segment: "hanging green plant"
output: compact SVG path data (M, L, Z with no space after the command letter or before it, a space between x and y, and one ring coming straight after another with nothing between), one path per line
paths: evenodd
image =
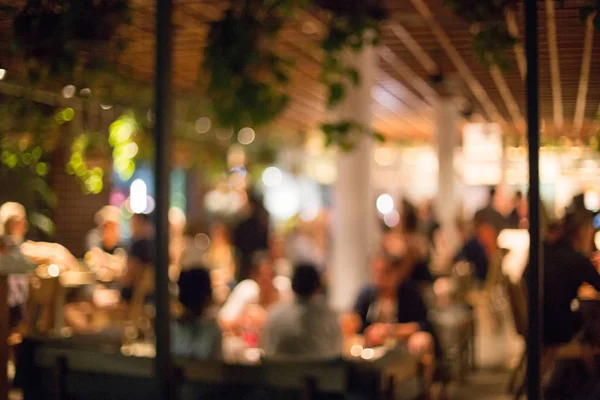
M41 79L48 75L72 76L77 67L87 68L102 60L106 60L107 52L110 48L110 42L115 36L118 26L129 21L129 0L27 0L23 3L3 7L3 12L13 18L13 39L10 46L12 53L21 56L25 62L31 78ZM120 40L117 47L121 46Z
M76 136L71 145L71 154L66 169L67 173L76 177L81 184L84 193L89 194L98 194L102 192L104 180L104 170L110 155L110 150L105 135L99 132L83 132Z
M519 41L507 28L506 16L509 11L517 9L519 0L498 0L490 1L468 0L444 0L445 4L456 14L472 25L473 50L478 61L487 66L495 65L504 70L509 69L509 53ZM594 16L593 23L596 29L600 29L600 0L586 0L580 9L581 22L585 24L590 16ZM554 0L561 6L571 0Z
M327 31L323 40L318 43L325 54L321 78L328 90L327 107L335 108L345 96L349 85L359 85L360 73L343 62L342 53L346 51L360 51L364 45L376 45L380 37L381 23L387 16L382 0L231 0L229 9L224 13L223 18L211 24L208 37L208 43L204 55L204 70L210 74L206 92L211 101L215 122L219 127L238 129L245 126L259 127L275 120L285 109L290 100L286 90L293 61L283 57L275 51L275 44L283 28L298 12L316 10L325 15ZM351 148L351 142L347 137L351 132L333 125L325 126L323 130L331 144L344 143L342 148ZM363 133L369 129L359 129Z
M136 169L136 161L139 151L139 147L136 141L140 128L134 113L130 111L123 114L115 121L110 125L108 142L112 148L112 153L113 169L119 176L121 180L128 181L133 175Z
M50 171L49 156L55 148L54 142L59 130L59 125L56 120L56 114L51 107L38 104L21 97L0 99L0 179L8 190L0 192L0 203L6 201L17 201L24 205L28 211L30 225L48 236L52 235L54 227L47 215L56 204L56 196L46 180Z

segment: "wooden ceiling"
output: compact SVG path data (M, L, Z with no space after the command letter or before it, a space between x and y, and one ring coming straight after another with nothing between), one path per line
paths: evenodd
M393 139L430 139L434 133L435 105L442 94L450 92L462 107L473 108L472 120L499 122L508 134L524 134L525 99L524 76L526 68L522 46L517 46L509 55L510 70L504 72L483 66L474 57L468 25L445 7L442 0L385 0L391 14L383 29L384 37L382 46L378 49L379 63L377 83L373 90L373 127ZM540 104L543 132L547 137L570 136L584 138L592 134L600 99L600 36L579 21L579 6L586 1L572 0L562 9L552 0L539 0L540 28ZM323 56L317 46L323 27L317 15L306 15L286 26L277 49L297 60L289 92L292 99L290 106L273 125L276 129L303 133L316 128L326 117L324 88L319 82L320 64ZM228 2L220 0L175 0L174 81L179 92L189 91L203 75L200 69L203 49L208 28L207 23L220 17ZM136 79L151 80L154 67L154 0L132 0L133 13L132 25L123 29L122 35L129 40L128 50L121 55L120 62L132 68ZM508 18L514 31L522 37L524 31L523 14L521 10ZM431 77L440 74L444 77L443 83L434 84Z

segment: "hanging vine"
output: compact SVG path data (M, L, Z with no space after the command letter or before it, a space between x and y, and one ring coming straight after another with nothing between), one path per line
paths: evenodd
M129 0L28 0L13 5L3 5L0 11L12 19L13 34L9 47L10 54L21 57L30 80L39 81L49 76L73 77L77 69L87 70L106 67L108 61L124 47L124 41L115 39L118 26L129 22Z
M499 0L489 1L467 0L444 0L445 4L456 14L472 25L472 31L473 50L477 59L486 66L496 65L506 71L509 67L509 53L519 41L508 29L506 18L508 12L517 8L520 0ZM583 24L587 23L588 19L593 15L593 23L596 29L600 29L600 0L586 0L585 4L580 7L580 17ZM571 0L555 0L561 7Z
M321 77L328 90L327 106L334 109L345 96L349 85L359 85L361 76L357 70L343 62L342 52L347 51L360 51L364 45L376 45L381 35L380 27L387 14L380 0L348 0L344 1L324 0L232 0L229 8L221 19L211 24L204 56L204 70L210 74L206 92L211 101L216 124L236 130L244 126L261 126L273 121L284 111L289 102L287 89L294 60L282 57L276 50L283 26L292 20L297 13L318 10L325 15L326 34L319 44L325 55ZM328 144L339 143L344 150L353 146L353 133L370 131L367 127L358 127L352 121L322 125Z

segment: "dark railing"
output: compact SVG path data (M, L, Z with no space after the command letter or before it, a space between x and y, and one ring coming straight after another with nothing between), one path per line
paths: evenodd
M320 398L335 399L344 398L348 395L361 399L384 399L413 398L421 394L422 384L417 363L403 352L396 353L392 352L376 361L360 362L342 360L320 361L268 361L258 365L228 364L216 361L199 362L186 360L175 360L171 389L178 388L178 398L184 399L225 398L280 398L288 400L298 398L309 400ZM55 340L28 338L23 343L18 362L16 384L24 390L24 400L46 399L51 400L97 400L109 398L113 400L164 400L156 390L154 368L154 359L126 356L117 351L119 347L109 344L102 346L70 340ZM405 393L408 397L397 397L398 393Z

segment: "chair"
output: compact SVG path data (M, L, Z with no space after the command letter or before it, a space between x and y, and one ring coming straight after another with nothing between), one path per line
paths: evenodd
M25 329L25 333L38 333L42 334L47 332L53 328L56 309L56 302L58 291L60 287L60 283L58 278L52 278L40 279L36 276L31 279L29 298L27 304L27 317Z
M583 361L590 372L594 375L597 373L594 358L594 356L600 354L600 349L588 344L584 344L573 342L561 345L545 347L542 356L542 375L544 375L555 362L560 360L579 359ZM516 331L525 340L527 336L528 326L527 293L526 288L523 280L516 283L511 282L507 279L505 284L509 298ZM510 393L514 394L516 399L520 398L524 391L526 381L525 374L525 370L527 358L527 349L525 348L519 362L515 367L511 373L509 381L508 389Z

